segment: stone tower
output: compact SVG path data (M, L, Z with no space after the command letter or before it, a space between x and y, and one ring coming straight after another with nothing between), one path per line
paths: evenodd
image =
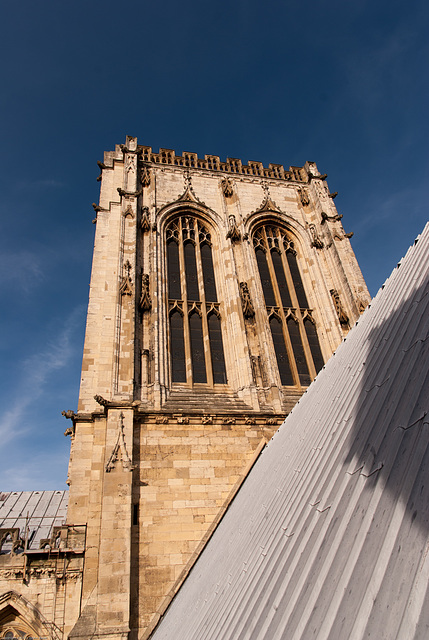
M96 211L96 232L78 412L73 414L68 525L87 525L80 609L65 634L72 638L147 639L183 581L263 447L368 303L370 297L333 200L325 179L313 162L286 170L282 165L243 164L240 160L184 153L180 157L167 148L156 153L130 136L100 163L101 196Z

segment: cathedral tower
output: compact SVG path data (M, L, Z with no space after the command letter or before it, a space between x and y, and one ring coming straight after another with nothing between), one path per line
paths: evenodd
M72 638L147 638L194 563L261 450L369 302L369 294L334 203L334 196L313 162L286 170L284 166L228 159L184 153L180 157L166 148L157 153L128 136L125 144L106 154L100 166L101 195L96 210L96 232L78 411L73 416L72 444L69 470L70 490L67 524L87 526L80 612L77 623L64 631Z

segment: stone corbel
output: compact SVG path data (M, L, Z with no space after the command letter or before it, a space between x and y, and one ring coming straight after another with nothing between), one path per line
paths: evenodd
M117 189L118 194L122 197L137 197L141 195L142 193L142 189L141 189L137 191L127 191L123 189L119 186Z
M106 411L106 410L110 405L111 403L100 395L96 395L98 394L94 395L94 398L97 403L98 404L103 407L105 413Z
M99 182L102 180L102 170L106 168L106 166L103 162L99 161L97 161L97 164L100 170L100 173L96 180Z
M335 222L340 221L343 217L343 215L341 214L337 214L333 216L329 216L326 212L322 212L321 214L322 220L322 224L328 221L329 222Z

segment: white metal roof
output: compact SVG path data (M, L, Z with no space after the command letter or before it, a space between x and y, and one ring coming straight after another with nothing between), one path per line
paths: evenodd
M25 528L27 523L28 529L29 549L38 549L40 540L49 538L53 527L65 524L68 500L68 490L59 490L57 491L27 491L0 493L0 528L20 528L20 537L25 538Z
M429 224L333 356L267 446L155 632L153 640L364 639L427 639L429 635L428 579L429 483L428 349L429 305L428 285Z

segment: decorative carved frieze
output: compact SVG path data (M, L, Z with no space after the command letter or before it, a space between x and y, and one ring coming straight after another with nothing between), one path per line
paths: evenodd
M202 424L206 425L209 424L213 424L213 416L209 415L211 416L203 416L202 419Z
M250 296L247 283L245 282L240 282L240 295L242 307L243 314L245 318L249 319L254 317L255 313L253 305Z
M180 416L175 420L177 420L177 424L184 424L188 425L189 423L189 417L184 416Z

